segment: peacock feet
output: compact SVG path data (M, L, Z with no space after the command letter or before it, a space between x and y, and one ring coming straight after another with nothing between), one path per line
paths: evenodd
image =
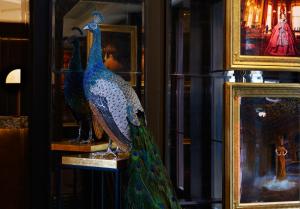
M118 158L118 154L116 153L112 150L107 150L103 152L95 152L91 154L91 157L95 159L97 158L106 159L116 159Z
M92 153L92 158L96 158L98 157L106 159L114 159L118 158L118 153L120 152L116 151L119 149L113 150L112 147L112 142L110 138L109 140L107 150L103 152L98 152Z
M81 133L82 127L81 123L79 123L78 136L74 139L69 140L69 143L75 144L79 144L81 140Z
M91 144L95 141L93 137L93 134L91 126L90 126L88 138L89 139L80 141L80 144Z
M116 150L114 151L117 155L121 155L127 152L122 151L118 146L117 146Z
M79 144L80 143L80 139L76 138L74 139L72 139L68 140L69 143L74 144Z
M91 144L95 141L94 140L93 138L89 138L85 140L82 140L81 139L80 144Z

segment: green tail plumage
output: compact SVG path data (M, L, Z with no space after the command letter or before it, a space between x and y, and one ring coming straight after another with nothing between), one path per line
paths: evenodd
M151 135L144 125L139 127L131 126L132 148L128 172L129 178L127 190L125 196L127 209L177 209L181 208L178 202L172 185L169 177L160 157L157 146L154 143Z

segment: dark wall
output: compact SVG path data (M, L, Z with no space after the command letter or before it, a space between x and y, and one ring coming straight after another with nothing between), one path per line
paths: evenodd
M17 111L17 105L16 107L17 97L17 93L19 89L21 92L22 115L28 115L28 89L26 83L26 75L29 69L28 65L29 55L29 42L28 38L29 26L25 24L7 23L0 23L0 115L16 115ZM22 82L21 86L11 85L5 85L5 79L8 73L12 70L17 68L21 68L22 72Z
M0 194L1 208L6 209L27 209L28 180L27 169L28 165L27 160L27 151L26 147L27 143L27 138L28 130L24 129L0 128L0 165L1 169L0 176Z
M17 99L18 91L21 91L21 115L28 115L28 106L29 92L27 84L27 74L29 69L29 42L28 37L29 29L29 25L24 24L0 23L0 116L17 115ZM28 180L28 176L27 169L28 165L27 156L28 151L27 147L28 143L27 139L28 129L9 128L0 126L0 165L1 169L0 176L0 196L1 208L10 209L23 209L27 208ZM22 71L22 85L7 85L4 83L7 75L10 71L19 67ZM17 119L13 118L16 122L12 124L18 125ZM1 117L0 120L6 120L7 118Z

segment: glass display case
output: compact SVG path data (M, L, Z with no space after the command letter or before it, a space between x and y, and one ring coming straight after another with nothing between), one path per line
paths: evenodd
M91 139L90 131L91 121L85 120L85 116L78 116L81 110L87 107L82 105L78 108L74 103L83 101L84 94L83 89L83 78L86 67L87 69L91 46L93 43L93 36L91 32L83 29L86 24L94 21L93 12L100 12L103 17L102 22L98 24L101 32L101 43L102 57L97 57L103 60L104 66L126 80L133 87L142 103L144 102L144 90L146 83L144 80L144 51L145 46L144 41L144 1L140 0L99 0L91 1L81 0L75 1L61 0L53 1L52 10L52 35L51 44L52 48L51 59L51 128L52 160L51 171L52 177L51 200L52 208L62 203L65 207L76 208L74 207L88 208L94 205L102 204L106 208L111 208L114 202L113 197L107 198L101 204L98 197L100 189L100 184L97 180L100 174L92 172L76 171L72 171L65 169L61 170L62 183L60 187L60 196L58 195L57 176L57 168L60 164L62 155L70 155L97 149L103 150L107 148L101 143L107 143L108 137L97 138L97 134L92 130L92 139L95 141L86 141ZM112 173L106 173L103 178L107 189L113 188ZM92 186L93 183L98 184L98 186ZM56 200L60 197L61 203Z

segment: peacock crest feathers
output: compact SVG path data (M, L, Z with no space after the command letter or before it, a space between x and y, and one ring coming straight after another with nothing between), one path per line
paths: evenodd
M104 17L99 11L96 11L92 12L93 17L93 21L98 24L102 23L103 21L104 23Z
M83 34L82 30L78 27L75 26L70 29L73 31L77 31L79 34L79 36L83 36Z

